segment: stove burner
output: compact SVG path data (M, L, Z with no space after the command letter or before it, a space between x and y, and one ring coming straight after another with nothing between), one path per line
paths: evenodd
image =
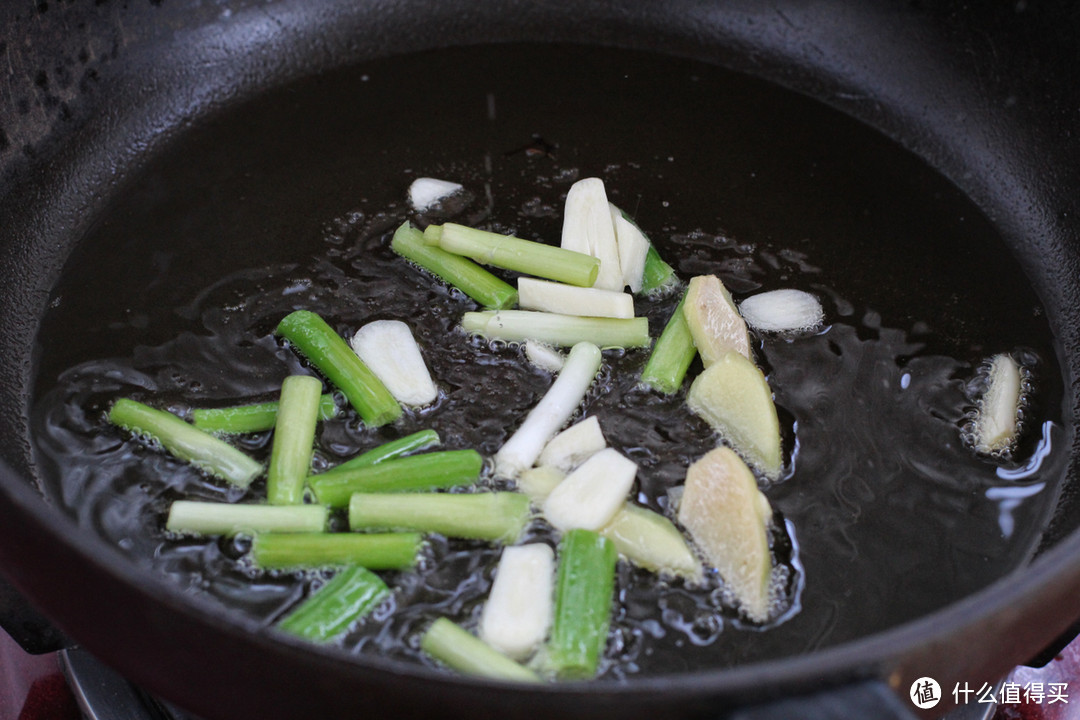
M128 720L199 720L196 716L187 713L164 701L160 700L141 690L113 671L84 650L74 648L60 651L60 662L71 690L86 720L114 720L119 717Z

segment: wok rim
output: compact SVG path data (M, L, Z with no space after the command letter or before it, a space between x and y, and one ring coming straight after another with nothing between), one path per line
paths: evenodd
M165 578L137 564L93 532L79 527L74 520L52 508L23 478L0 461L0 498L93 566L103 570L134 593L145 595L161 608L192 618L215 632L251 646L252 651L278 651L285 647L292 657L314 657L337 668L348 666L351 673L372 673L420 679L446 686L477 688L500 692L510 689L516 694L588 697L615 695L631 697L669 692L688 698L757 696L763 687L774 691L777 685L803 690L862 679L889 680L909 659L924 653L930 640L935 646L983 629L991 619L1030 614L1032 606L1044 606L1048 588L1073 588L1073 594L1080 592L1080 531L1074 532L1026 566L1015 569L982 589L933 612L873 634L811 652L737 666L638 677L622 682L591 681L534 686L499 682L448 674L416 664L367 653L355 655L336 647L314 646L281 633L269 632L241 614L221 615L214 604L200 596L181 592ZM33 601L49 612L57 603L36 593L35 583L20 569L11 576ZM117 664L115 654L103 651L101 657L134 679L144 674L131 664L135 657ZM1034 644L1033 655L1067 627L1067 622L1060 627L1050 626ZM84 633L79 627L69 627L61 617L60 626L78 641ZM889 683L894 690L901 686L895 678Z
M1049 591L1080 593L1080 531L1074 531L1029 564L999 578L985 588L933 612L881 632L802 655L757 662L735 668L706 670L637 678L627 685L608 683L579 683L529 688L529 695L550 696L605 697L615 688L619 696L635 697L645 694L677 692L685 697L754 696L775 683L804 690L820 682L839 682L862 677L886 679L895 690L902 687L896 678L914 659L925 655L927 640L937 643L972 637L982 627L1047 605ZM483 688L491 692L505 692L506 684L446 675L414 664L371 656L358 657L334 648L314 648L303 642L265 632L254 622L234 616L224 620L207 600L178 592L168 581L137 565L94 533L78 527L75 521L48 505L26 479L5 465L0 468L0 496L8 507L0 510L22 513L26 520L125 587L154 601L157 605L250 646L255 651L286 649L291 657L303 659L317 658L320 666L339 667L345 658L349 667L367 673L415 677L447 687ZM47 611L57 606L56 600L40 595L40 583L17 564L4 563L18 586ZM1076 400L1069 365L1059 337L1058 353L1065 376L1066 400ZM1048 643L1067 623L1059 627L1048 627L1038 645ZM147 674L129 660L126 669L134 678ZM83 632L61 620L61 625L77 639ZM1075 470L1075 458L1069 464L1067 483L1072 480ZM103 659L115 662L118 658L113 653L102 652ZM1076 457L1076 437L1071 437L1070 453ZM1066 419L1074 418L1067 405L1062 412ZM1051 319L1055 330L1061 326L1061 318ZM974 188L960 186L970 198ZM939 165L933 165L937 171L951 178ZM6 544L18 541L9 533ZM690 53L697 60L716 62ZM5 525L0 534L10 532Z

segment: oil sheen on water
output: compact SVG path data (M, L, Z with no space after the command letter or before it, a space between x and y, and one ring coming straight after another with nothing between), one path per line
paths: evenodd
M162 529L168 505L181 497L228 501L260 498L261 480L247 496L128 441L102 419L111 400L128 395L177 410L273 398L283 377L304 367L271 333L278 320L296 307L316 310L344 335L373 319L403 319L411 325L442 392L438 403L388 428L364 429L352 413L320 425L317 464L324 466L418 429L435 428L446 446L493 454L552 381L516 349L467 338L455 326L473 303L409 266L388 249L389 233L410 215L404 192L415 176L461 181L472 195L454 220L557 243L564 195L576 178L602 177L613 201L632 215L683 278L715 272L738 298L788 286L816 293L824 303L827 325L820 333L799 338L758 337L755 351L776 395L790 469L783 479L765 489L784 528L775 550L789 570L787 614L766 629L743 624L713 590L693 590L620 564L617 604L604 679L727 666L811 651L885 629L969 594L1031 558L1053 505L1063 468L1060 372L1038 300L987 219L947 181L882 136L805 98L711 66L637 53L579 48L499 46L396 58L301 81L229 108L184 133L126 184L70 259L41 330L34 422L42 487L59 507L130 555L210 603L269 623L323 574L255 574L242 560L246 540L167 539ZM609 443L639 463L637 500L662 511L689 464L716 442L708 427L685 410L682 394L669 398L636 387L645 352L607 352L604 370L583 411L597 415ZM344 640L358 651L420 660L414 636L437 614L472 626L490 586L498 548L435 538L417 572L388 573L395 600ZM1009 462L978 458L960 441L984 358L1011 352L1032 371L1033 391L1020 447ZM638 300L655 338L678 300ZM266 433L240 441L255 456L269 453Z

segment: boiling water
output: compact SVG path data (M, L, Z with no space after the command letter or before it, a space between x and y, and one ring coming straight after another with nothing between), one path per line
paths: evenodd
M558 239L564 194L576 178L603 176L613 201L632 214L682 276L717 273L738 297L790 286L816 293L825 303L827 326L813 336L757 338L756 356L769 378L780 413L789 472L765 490L778 514L774 549L787 574L782 614L763 629L740 621L715 582L696 590L620 563L617 606L603 678L731 665L810 651L894 626L973 592L1029 559L1052 508L1063 466L1060 374L1038 301L986 219L942 178L876 134L810 101L710 66L632 53L574 48L502 47L396 59L301 82L223 112L185 134L128 183L69 261L39 335L41 350L33 418L42 488L58 506L184 591L269 624L321 581L323 573L257 573L245 563L246 540L169 538L161 527L173 499L257 500L265 490L261 481L245 492L208 480L183 464L134 443L103 421L109 402L126 395L177 411L273 398L283 377L306 368L271 332L279 319L296 307L318 311L344 336L373 319L405 319L412 327L441 391L439 402L387 428L365 429L351 411L319 426L318 468L422 428L436 428L446 448L473 448L490 457L552 382L550 376L525 362L520 348L470 339L455 326L473 303L396 257L388 248L389 233L408 216L404 189L420 174L463 182L471 194L454 219L531 238ZM715 445L715 435L685 409L682 394L667 398L637 386L645 351L608 352L600 379L578 414L597 414L608 442L638 463L637 501L664 512L689 463ZM500 552L494 546L433 537L417 571L385 574L395 598L343 641L357 652L424 660L416 648L418 632L436 615L474 626ZM979 365L994 352L1012 352L1033 373L1023 440L1012 459L980 459L961 440L979 390ZM679 298L637 301L655 338ZM268 456L269 432L237 441L257 457ZM551 541L551 533L538 522L529 538Z

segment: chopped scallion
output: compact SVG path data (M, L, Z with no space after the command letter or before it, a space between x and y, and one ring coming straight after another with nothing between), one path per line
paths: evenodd
M322 384L320 380L311 376L296 375L285 378L282 385L280 405L276 420L267 478L267 501L273 505L302 504L305 481L311 467L319 400Z
M278 401L219 408L197 408L192 411L192 421L195 426L205 431L227 434L241 434L265 431L273 428L277 417ZM339 411L333 394L328 393L321 396L319 406L319 420L327 420L336 416Z
M512 492L490 492L473 494L429 493L357 493L352 495L349 504L349 525L354 530L376 529L404 531L435 532L451 537L495 541L510 543L515 541L523 530L530 517L529 499L523 494Z
M325 532L328 519L328 511L325 507L314 505L297 505L279 506L179 500L172 503L166 523L166 529L171 532L205 535L232 535L240 533L277 532Z
M697 350L683 311L683 303L681 299L665 328L658 339L642 372L641 379L643 383L665 394L675 393L681 387L688 369L697 354Z
M250 555L257 566L264 569L293 569L359 565L372 570L400 569L414 566L423 541L419 533L298 533L294 534L264 533L255 536Z
M318 475L309 476L308 482L320 503L333 507L347 507L351 494L358 492L395 492L431 490L471 484L477 480L483 465L483 459L475 450L450 450L423 454L387 460L369 466L334 469Z
M460 673L505 681L535 683L541 679L531 670L507 657L446 618L438 618L429 628L421 638L420 648L430 656Z
M348 630L350 626L373 611L391 592L380 577L364 567L354 566L343 569L275 624L277 629L317 643L329 642Z
M584 341L590 342L602 348L619 347L647 347L651 341L648 330L648 322L646 317L622 318L603 318L583 317L525 310L501 310L503 311L465 312L462 319L462 326L467 332L480 334L488 338L513 342L532 340L558 346L569 347Z
M284 337L336 386L340 389L365 422L370 425L377 426L392 422L403 413L400 405L379 380L340 336L316 313L300 309L288 315L278 323L276 332Z
M524 469L532 467L546 444L567 421L578 407L595 378L600 366L602 358L599 348L588 342L580 342L572 348L563 368L545 395L527 416L520 426L495 456L495 472L502 477L515 478Z
M586 679L594 676L606 643L612 608L615 568L617 561L617 552L613 543L595 532L575 528L564 535L559 547L559 555L554 618L547 650L547 659L559 677L570 679Z
M350 459L334 467L333 472L374 465L384 461L408 455L415 452L437 446L442 442L437 432L432 429L426 429L378 446Z
M152 408L142 403L122 397L112 407L108 416L110 422L131 432L135 435L147 437L156 442L175 457L190 463L206 473L225 480L239 487L247 487L263 470L262 464L226 442L195 427L172 413Z
M406 222L394 234L390 249L465 293L469 297L488 308L500 309L512 306L517 302L517 292L515 288L496 277L470 259L448 252L438 247L426 244L423 233Z
M601 262L594 257L543 243L475 229L452 223L443 224L438 240L439 248L452 253L474 259L481 263L582 287L592 287L597 278Z

